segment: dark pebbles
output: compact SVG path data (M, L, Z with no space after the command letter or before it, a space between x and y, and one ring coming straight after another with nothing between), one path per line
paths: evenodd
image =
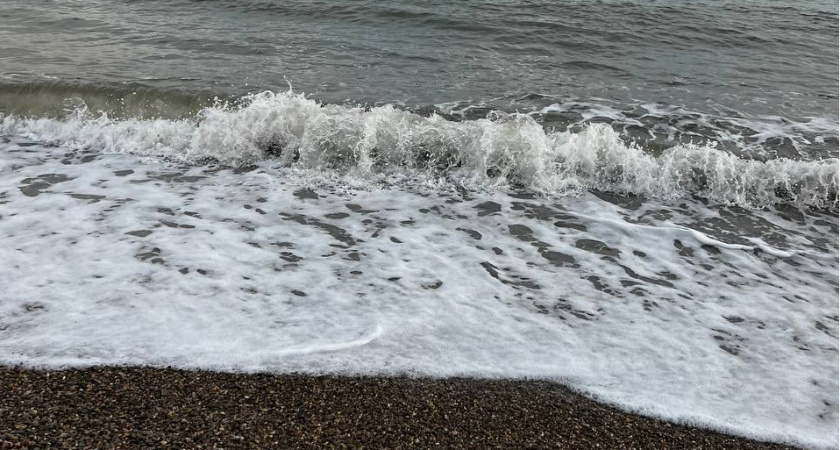
M494 381L463 379L429 379L242 374L167 369L110 367L53 371L0 368L0 448L278 448L282 449L373 448L460 448L649 449L780 449L789 447L753 441L625 413L573 393L560 385L537 381Z

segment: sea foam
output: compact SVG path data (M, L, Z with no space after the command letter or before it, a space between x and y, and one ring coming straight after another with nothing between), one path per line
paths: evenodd
M718 148L715 144L678 144L656 154L625 140L609 124L590 124L580 131L549 132L529 114L491 112L487 118L456 122L435 114L426 117L388 105L368 108L321 104L300 94L266 92L249 96L233 104L221 103L204 110L194 118L179 120L110 119L106 113L93 113L82 106L64 119L1 117L0 132L27 136L56 145L143 156L160 156L191 164L213 160L229 166L246 166L269 158L284 166L352 174L357 180L395 172L449 179L459 184L478 186L518 185L550 195L561 195L593 189L666 200L697 194L715 202L757 207L786 202L797 206L836 207L838 203L838 159L810 160L779 158L761 161L743 158Z
M131 156L46 147L18 137L0 137L0 363L42 367L136 364L241 371L533 378L555 380L620 407L671 420L820 448L837 446L837 215L829 211L781 206L759 210L705 204L701 200L647 201L597 192L552 199L505 192L425 189L416 185L385 189L346 190L342 185L325 185L308 190L287 181L291 170L264 159L248 172L164 163Z

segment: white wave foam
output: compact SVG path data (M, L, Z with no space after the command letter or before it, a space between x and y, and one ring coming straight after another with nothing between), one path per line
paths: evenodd
M82 108L63 120L2 117L0 132L23 135L51 143L110 152L162 156L193 163L211 158L236 167L276 156L282 165L350 173L361 178L400 170L450 177L472 185L519 184L549 194L561 194L589 189L607 190L658 198L676 198L695 193L716 202L758 206L781 202L820 207L837 206L838 170L837 159L809 161L780 158L765 162L743 159L709 145L678 145L655 157L637 146L622 142L618 133L606 124L592 124L580 132L546 132L532 117L522 114L491 113L489 118L462 122L448 121L439 116L425 117L388 106L369 109L320 104L299 94L266 92L248 97L239 105L218 104L190 120L111 120L106 114L95 115Z
M805 121L797 122L778 115L755 116L729 111L720 111L722 115L714 115L691 111L677 106L653 103L639 105L648 112L640 118L666 119L671 118L684 118L677 121L683 128L687 125L704 128L712 131L719 140L739 144L744 150L763 154L762 146L773 140L790 142L791 146L801 153L805 147L814 143L822 143L826 137L837 137L839 128L837 118L819 117L810 117Z
M717 113L712 114L689 110L679 106L660 103L643 103L632 106L628 112L628 105L618 106L605 99L601 103L573 100L553 104L531 113L536 116L552 114L562 114L571 119L574 125L584 124L593 120L606 121L617 129L646 129L650 138L654 139L659 135L671 141L689 139L693 141L726 143L744 154L754 157L766 158L779 152L791 153L806 157L815 153L830 156L836 155L836 148L813 148L814 144L821 146L829 139L836 139L840 128L836 117L809 117L798 121L775 115L753 115L742 113L717 105L710 105Z
M265 163L246 173L146 164L125 155L67 155L67 148L46 148L15 138L0 146L0 243L0 364L45 367L130 364L241 371L530 378L561 381L598 399L660 418L816 448L836 448L838 433L837 215L818 212L786 217L771 211L708 207L686 198L679 207L655 200L627 209L587 193L576 198L528 200L491 192L456 195L418 189L391 189L344 192L339 185L306 192L281 178L288 170Z

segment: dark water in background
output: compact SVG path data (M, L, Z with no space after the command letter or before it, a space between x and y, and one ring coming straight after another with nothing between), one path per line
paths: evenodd
M545 122L561 128L593 115L605 121L640 117L649 111L639 105L658 104L660 116L649 120L636 136L652 132L678 139L685 133L728 141L720 135L772 132L765 146L787 157L799 153L836 156L838 11L836 2L720 1L579 1L553 2L505 1L422 2L392 1L24 1L3 0L0 15L0 94L0 111L38 114L55 109L55 99L74 93L95 104L98 96L125 98L141 89L143 112L151 115L195 110L196 100L175 94L238 95L253 91L294 89L326 103L486 106L507 111L537 111L556 103L570 106ZM803 150L795 144L801 136L813 146ZM726 118L737 118L747 124L729 124ZM33 90L45 98L34 101Z
M837 114L837 2L719 1L554 1L550 2L510 1L415 2L401 1L112 1L23 2L4 0L2 16L2 74L11 80L34 81L48 77L94 84L132 83L162 89L241 93L255 89L285 90L287 78L296 88L328 101L402 101L413 105L456 101L514 100L530 94L584 98L598 97L623 102L663 102L707 113L725 107L752 114L778 114L792 119Z

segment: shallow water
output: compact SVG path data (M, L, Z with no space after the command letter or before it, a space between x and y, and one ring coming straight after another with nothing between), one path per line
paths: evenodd
M152 2L79 0L66 3L4 1L0 24L0 363L51 367L102 364L153 364L226 370L532 377L556 380L629 410L765 439L836 449L838 414L838 243L837 4L824 2L785 7L774 1L518 3L488 1L418 6L400 2Z

